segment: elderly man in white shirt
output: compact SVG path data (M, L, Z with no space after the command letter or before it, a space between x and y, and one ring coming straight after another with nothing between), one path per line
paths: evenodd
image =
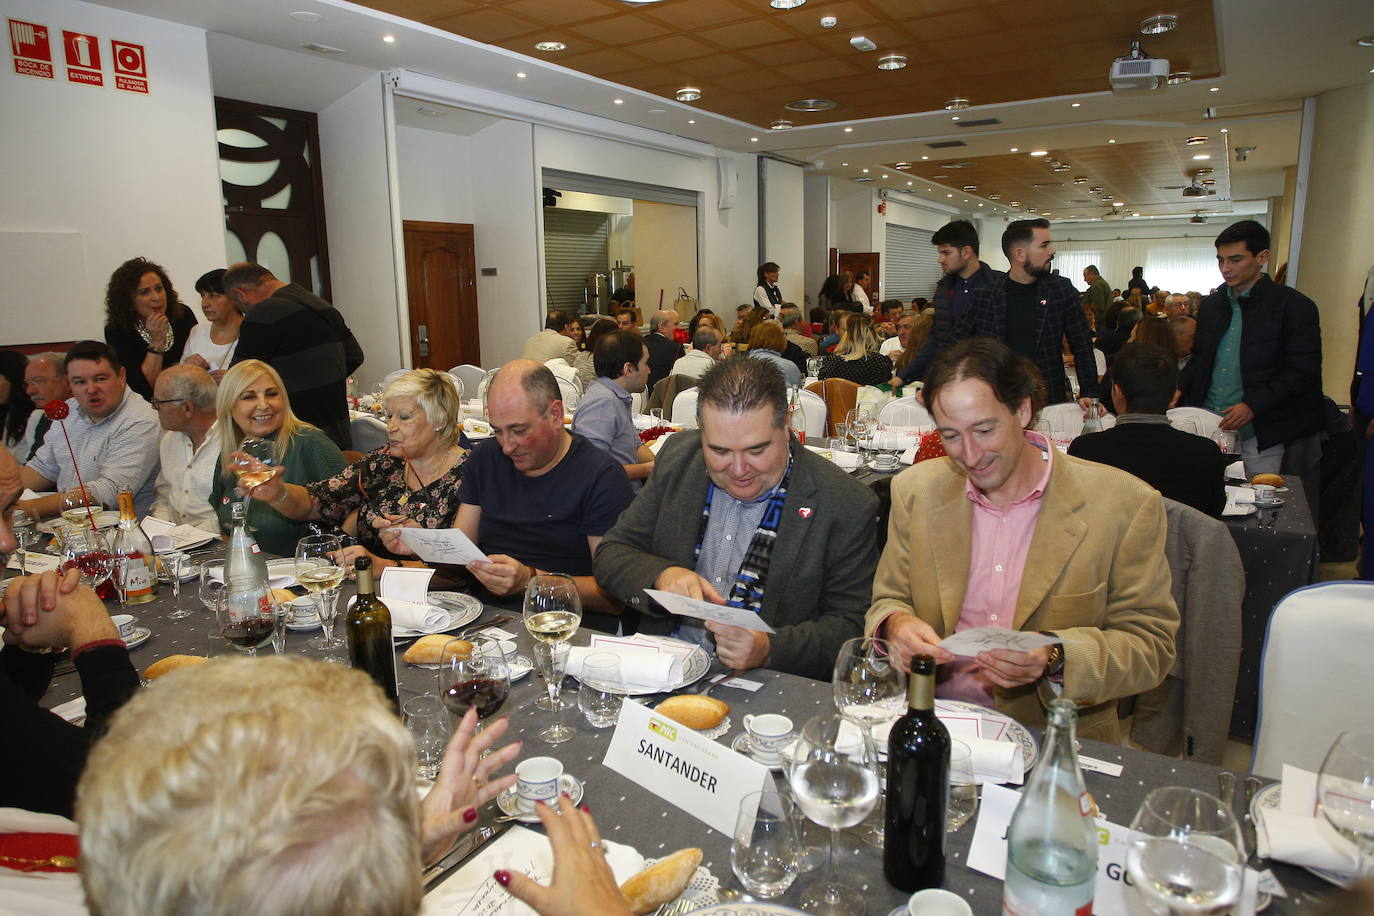
M711 326L700 326L692 338L690 350L675 361L669 375L683 375L699 379L720 359L722 344L720 334Z
M156 380L152 405L156 409L163 432L159 442L160 470L156 483L155 497L149 514L171 523L190 525L215 534L219 533L218 519L210 498L218 457L216 426L216 383L208 372L194 365L182 364L163 370Z

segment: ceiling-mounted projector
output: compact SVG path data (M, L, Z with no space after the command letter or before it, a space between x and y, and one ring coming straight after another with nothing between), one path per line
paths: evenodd
M1167 59L1158 59L1150 57L1143 52L1138 41L1132 42L1130 56L1115 59L1110 68L1109 79L1112 90L1118 92L1137 90L1154 90L1165 84L1169 71L1169 63Z

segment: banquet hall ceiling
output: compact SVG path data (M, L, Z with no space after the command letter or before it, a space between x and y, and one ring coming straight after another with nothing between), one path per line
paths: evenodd
M364 6L669 99L688 85L701 91L698 108L763 127L782 117L800 126L941 110L952 97L964 98L977 106L1102 91L1109 62L1127 53L1133 39L1141 40L1146 51L1199 80L1220 75L1220 59L1211 2L1184 0L1169 5L1181 25L1169 33L1146 37L1140 35L1140 21L1162 10L1151 0L814 0L791 10L773 9L766 0L663 0L659 3L618 0L365 0ZM837 107L821 112L789 112L786 103L811 98L832 99ZM880 56L904 54L909 64L901 70L878 70ZM849 42L858 35L872 40L876 50L858 51ZM563 42L566 50L542 53L534 45L546 41ZM835 27L823 28L821 17L836 17Z

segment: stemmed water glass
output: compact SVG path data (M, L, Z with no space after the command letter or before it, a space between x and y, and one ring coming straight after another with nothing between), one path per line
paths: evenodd
M1357 876L1365 875L1374 854L1374 731L1354 730L1340 734L1327 753L1320 770L1317 785L1318 806L1323 816L1341 835L1355 844L1358 851Z
M804 725L792 750L792 757L786 768L793 799L810 820L830 830L830 853L826 879L810 886L801 898L801 907L816 916L860 916L864 911L863 897L859 890L837 883L835 869L835 849L838 830L856 825L868 816L876 804L879 792L876 755L870 733L841 715L827 714L812 718Z
M868 408L854 408L847 412L845 421L848 429L848 435L855 440L858 449L861 457L866 448L871 448L871 438L877 427L877 421Z
M336 558L342 547L340 537L333 535L314 535L299 539L295 555L297 578L301 585L314 595L323 634L309 642L311 647L328 651L340 649L346 646L346 642L334 632L337 609L338 588L346 572Z
M567 707L557 702L565 674L569 650L568 643L579 627L582 614L580 599L575 582L570 576L556 574L535 575L527 582L523 606L523 618L527 630L534 639L543 644L545 652L535 651L545 671L550 700L560 712ZM555 722L537 735L547 743L556 744L570 740L576 732L557 717Z
M1160 914L1226 913L1237 901L1241 891L1246 853L1240 829L1230 808L1214 796L1195 789L1174 786L1155 789L1143 801L1132 824L1132 840L1126 854L1129 877L1151 912Z
M886 641L872 637L856 637L843 643L838 652L833 672L832 683L835 706L838 712L871 733L873 728L895 721L906 709L906 674L892 662L893 655ZM858 835L871 846L882 847L884 833L884 799L880 793L874 816ZM879 772L880 783L884 773Z
M22 510L15 509L12 514L11 521L11 532L15 540L19 555L20 569L20 576L27 576L27 558L28 548L39 540L34 518Z
M216 614L223 601L224 592L223 571L223 563L212 564L207 562L202 565L198 591L200 601L212 614ZM215 568L219 570L218 578L214 573Z

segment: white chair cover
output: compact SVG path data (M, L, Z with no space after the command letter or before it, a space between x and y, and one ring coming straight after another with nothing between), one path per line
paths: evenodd
M639 415L645 412L645 392L634 392L631 396L632 415Z
M1048 405L1041 412L1041 421L1048 426L1052 434L1051 438L1066 438L1071 439L1081 434L1083 423L1083 410L1077 403L1071 402Z
M350 425L353 449L361 452L368 453L387 444L388 438L386 424L374 417L362 416L351 420Z
M457 394L460 404L465 397L466 387L462 378L454 375L450 372L444 372L443 376L454 388Z
M1203 408L1195 407L1176 407L1167 411L1167 416L1172 424L1188 432L1195 432L1202 437L1210 439L1217 430L1222 417ZM1181 425L1176 421L1183 419L1190 421L1195 430L1186 423Z
M382 387L384 391L388 387L395 381L412 370L403 368L387 374L382 381Z
M463 383L463 392L477 392L480 386L485 373L483 369L477 366L469 364L462 364L448 370L451 375L460 379Z
M696 410L698 397L698 392L696 388L692 388L679 392L673 400L671 422L689 429L697 428Z
M1317 772L1328 749L1341 732L1354 729L1374 729L1374 680L1368 670L1374 655L1374 582L1334 581L1298 588L1279 601L1269 622L1261 671L1259 714L1251 771L1258 775L1280 778L1284 762Z
M825 402L819 395L803 389L800 393L800 402L803 415L803 425L809 443L820 445L824 432L827 412ZM692 411L696 411L694 402Z
M929 411L912 395L887 401L879 411L878 420L883 427L890 426L920 428L934 428L935 423Z

